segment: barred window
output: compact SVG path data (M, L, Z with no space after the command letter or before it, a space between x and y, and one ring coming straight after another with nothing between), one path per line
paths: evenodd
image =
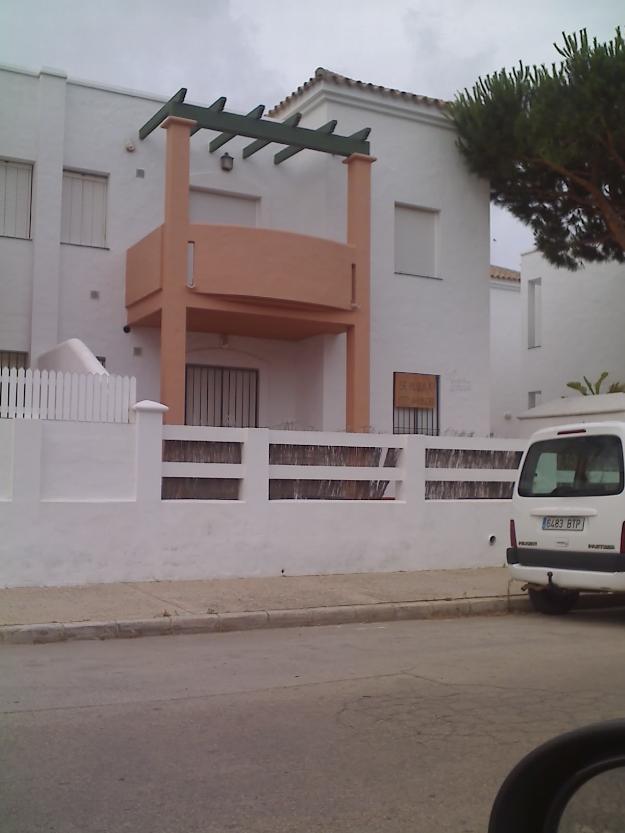
M19 369L22 368L26 369L28 366L28 353L19 351L3 350L0 349L0 368L6 367Z
M393 434L425 434L435 436L440 434L439 419L439 375L401 372L395 372L393 383Z

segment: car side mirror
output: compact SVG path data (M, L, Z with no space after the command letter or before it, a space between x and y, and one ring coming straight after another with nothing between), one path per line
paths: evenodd
M625 829L625 720L616 720L590 725L558 736L537 747L517 764L504 781L494 801L489 822L488 833L607 833L622 833Z

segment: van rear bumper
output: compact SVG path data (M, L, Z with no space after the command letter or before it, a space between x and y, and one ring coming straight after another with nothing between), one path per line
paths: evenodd
M565 552L555 552L551 550L531 550L519 548L507 550L508 571L510 578L532 585L546 586L551 582L558 587L593 592L625 592L625 554L613 553Z
M594 592L607 592L620 593L625 592L625 572L594 572L578 570L570 570L551 568L522 566L518 564L510 564L507 569L510 579L531 585L546 587L549 583L549 574L551 574L551 581L555 586L566 589Z
M625 572L625 554L610 552L562 551L522 548L507 548L507 562L510 566L515 565L551 569L576 570L588 572L619 573Z

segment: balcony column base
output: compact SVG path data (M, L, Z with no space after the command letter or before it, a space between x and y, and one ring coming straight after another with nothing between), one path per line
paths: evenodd
M347 329L346 374L346 391L347 395L346 410L346 431L351 432L368 433L370 429L370 418L369 411L370 389L369 336L367 327L356 325Z
M172 305L163 307L161 315L160 345L161 349L160 366L160 381L161 399L167 404L168 410L164 415L165 424L181 425L185 424L186 368L186 308Z

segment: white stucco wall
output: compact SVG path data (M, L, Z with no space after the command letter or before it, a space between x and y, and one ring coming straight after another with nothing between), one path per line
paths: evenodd
M32 299L32 243L28 240L0 238L0 259L2 263L0 285L0 349L30 352L31 309Z
M0 544L0 586L56 586L108 582L264 576L290 575L502 566L505 561L505 544L510 511L508 500L447 505L432 503L418 514L399 504L317 503L308 505L271 502L264 513L251 512L246 504L171 502L150 506L131 503L40 503L36 510L37 524L33 524L33 507L0 503L0 523L4 532ZM497 535L497 546L487 544L491 533Z
M527 394L521 383L521 372L523 349L527 347L522 341L522 314L520 284L507 281L490 280L490 341L491 405L491 433L497 437L520 437L519 425L516 416L527 408Z
M46 197L33 214L36 220L32 241L0 240L0 255L8 270L0 288L0 349L43 351L72 336L82 339L97 356L105 356L109 372L137 376L138 397L159 398L159 331L140 327L125 335L124 276L126 250L163 221L164 131L157 129L142 143L136 131L158 108L160 101L152 96L104 89L54 76L0 71L0 101L12 118L0 119L0 156L36 162L35 199ZM441 432L489 434L488 265L488 194L486 185L468 174L456 149L453 132L437 108L405 103L358 91L335 93L325 84L307 99L294 102L303 112L302 126L315 127L334 117L343 135L370 125L373 154L372 261L371 424L374 431L392 431L392 375L396 370L439 374ZM257 200L259 226L287 229L345 241L346 167L340 158L305 151L279 166L273 165L274 148L267 148L244 162L239 152L249 140L236 138L224 148L236 159L232 173L221 172L218 153L208 154L208 134L201 130L191 141L191 187L247 196ZM264 391L266 424L287 423L329 429L344 428L345 338L329 336L293 344L248 339L237 348L266 369L272 392ZM59 243L60 180L63 167L108 176L107 250ZM394 275L394 204L400 202L440 210L439 280ZM28 96L40 102L39 109L24 106ZM198 350L198 339L191 333L189 350ZM134 142L135 152L126 151L128 141ZM54 99L55 115L47 112ZM206 362L218 358L205 353Z
M113 424L42 421L41 469L40 492L42 501L93 501L134 499L135 489L135 426Z
M492 440L328 434L313 435L318 444L380 445L402 449L398 468L386 470L398 477L398 499L374 501L340 500L313 501L269 500L268 442L310 444L311 434L228 429L200 429L203 439L224 439L224 431L243 444L242 489L239 501L160 501L162 428L159 413L139 411L136 423L123 425L29 420L0 420L0 586L67 585L101 582L259 576L431 569L491 566L504 563L510 502L506 500L425 501L425 449L429 447L522 450L522 443ZM476 479L513 479L514 471L476 471ZM436 469L428 477L458 475Z
M578 396L575 392L566 387L566 382L580 380L584 374L594 383L602 371L609 371L608 381L625 381L625 328L623 324L623 310L625 306L625 266L617 264L590 264L576 272L557 269L549 264L535 251L522 256L521 306L522 310L522 382L526 408L528 392L541 390L543 403L561 396ZM542 278L542 331L541 346L528 349L528 280Z
M12 495L13 467L13 451L14 447L13 436L13 431L14 421L2 419L0 422L0 501L10 499Z

